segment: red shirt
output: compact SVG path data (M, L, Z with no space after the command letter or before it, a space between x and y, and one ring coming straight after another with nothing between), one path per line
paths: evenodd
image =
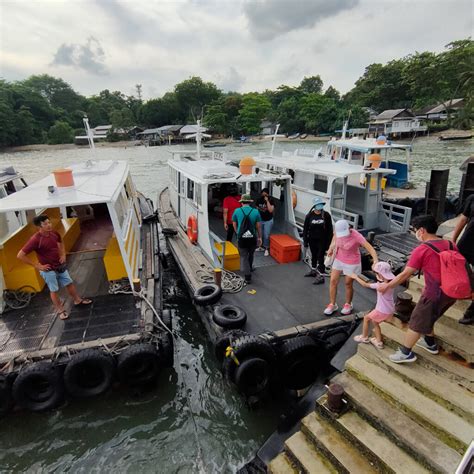
M228 210L227 217L227 222L228 224L232 224L232 218L233 214L236 209L241 207L241 203L239 202L241 197L239 196L227 196L223 201L223 209L227 209Z
M58 244L62 241L59 233L53 230L53 231L46 233L38 232L31 237L22 249L25 254L28 254L35 250L38 257L39 262L44 265L51 265L53 269L59 267L61 264L59 260L60 258L59 248Z

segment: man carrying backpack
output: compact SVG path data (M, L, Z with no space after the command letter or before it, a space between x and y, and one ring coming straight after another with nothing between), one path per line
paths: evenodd
M257 246L262 244L261 231L261 217L258 210L249 206L253 201L249 194L243 194L240 200L242 207L235 210L232 217L233 226L238 238L238 245L240 256L240 260L241 270L245 277L247 283L251 283L251 274L255 250Z
M379 289L382 293L390 288L394 288L407 280L416 272L423 271L425 284L422 294L411 315L403 344L396 353L389 356L391 361L395 363L408 363L415 362L417 358L412 349L416 345L433 354L438 354L438 347L434 338L434 324L456 300L456 298L466 297L460 294L466 291L466 283L470 292L469 280L464 266L465 261L452 242L438 238L436 234L438 226L433 216L425 215L415 218L412 223L416 237L423 244L414 249L403 272L390 282L380 285ZM452 279L453 269L455 274Z

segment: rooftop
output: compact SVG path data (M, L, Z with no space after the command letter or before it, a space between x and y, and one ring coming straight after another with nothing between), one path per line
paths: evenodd
M384 111L375 117L376 122L377 121L382 120L390 120L394 118L400 114L404 112L406 112L410 114L410 116L414 116L412 112L408 109L404 108L402 109L389 109Z
M356 138L340 140L333 140L328 143L339 148L345 148L360 152L367 153L372 151L376 149L397 149L404 150L412 148L411 144L395 143L388 143L384 145L377 144L377 140L373 138L364 139Z
M192 134L197 132L198 130L198 126L196 125L184 125L180 130L180 134ZM200 131L203 132L205 132L209 129L205 127L200 127Z

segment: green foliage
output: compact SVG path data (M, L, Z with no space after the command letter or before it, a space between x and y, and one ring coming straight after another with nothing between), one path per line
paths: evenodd
M260 132L260 127L261 121L265 118L271 107L271 104L269 99L263 95L256 93L248 93L243 96L243 104L238 114L238 123L242 132L246 134L256 134Z
M144 104L141 109L141 123L150 128L158 127L171 124L180 124L181 120L180 110L180 106L174 93L167 93L160 99L151 99Z
M50 127L48 134L48 142L51 144L57 144L72 143L74 138L74 131L70 125L66 122L61 121L57 121L54 125Z
M317 93L317 94L321 93L323 86L323 82L320 76L316 75L317 76L304 77L300 84L299 89L303 92L308 94Z

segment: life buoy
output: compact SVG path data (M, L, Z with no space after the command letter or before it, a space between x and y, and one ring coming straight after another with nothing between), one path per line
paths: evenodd
M0 375L0 416L6 414L9 410L11 406L12 399L11 394L11 384L5 375Z
M28 410L36 412L48 410L56 407L63 400L64 388L62 380L58 373L57 369L49 362L37 362L28 366L20 372L13 384L12 391L14 401L21 407Z
M295 209L297 205L297 195L295 191L293 189L292 194L292 205L293 209Z
M194 301L197 305L202 306L212 305L218 302L222 295L222 288L215 284L208 284L201 287L196 290L193 297Z
M237 306L233 305L222 305L220 306L216 306L213 313L213 321L218 325L224 328L231 329L237 329L245 325L247 319L247 315L245 311L241 308Z
M63 377L66 390L71 396L79 398L86 398L103 394L109 389L112 383L115 370L113 357L112 357L97 349L86 349L72 356L65 369Z
M197 244L198 236L198 224L196 216L192 215L188 217L187 228L187 235L191 243L195 244L196 242Z
M125 385L132 387L146 386L156 381L162 366L158 349L155 345L147 343L141 343L130 346L126 349L118 356L117 369L119 380Z
M234 329L236 330L231 330L226 332L215 341L214 350L215 356L220 364L224 359L227 347L232 346L234 341L249 334L245 331L238 329Z

